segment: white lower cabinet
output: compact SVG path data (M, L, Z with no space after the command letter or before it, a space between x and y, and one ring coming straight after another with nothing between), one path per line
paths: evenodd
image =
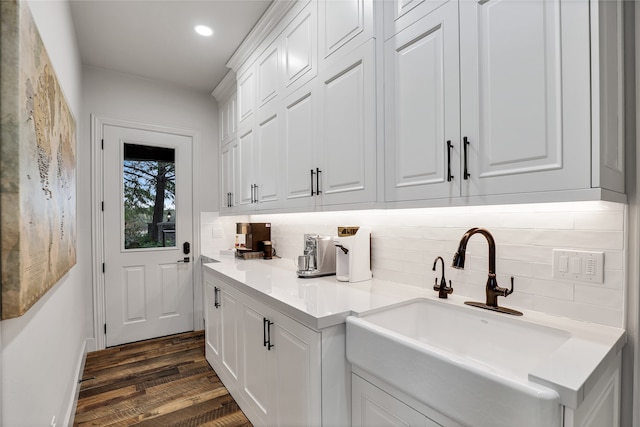
M205 307L206 358L252 423L257 426L318 426L322 425L321 368L321 333L312 330L274 309L239 291L232 286L216 278L205 270Z
M238 337L239 325L239 292L232 287L213 280L205 274L204 279L205 305L205 329L206 345L205 350L206 358L224 383L237 381L239 377L240 359L240 349Z

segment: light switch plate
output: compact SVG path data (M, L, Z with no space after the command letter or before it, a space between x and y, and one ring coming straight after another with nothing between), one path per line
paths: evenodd
M553 277L560 279L585 282L590 283L604 283L604 253L600 252L569 250L553 249Z

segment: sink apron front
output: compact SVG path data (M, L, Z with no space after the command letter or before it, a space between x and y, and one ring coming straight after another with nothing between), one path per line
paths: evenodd
M562 412L559 395L553 390L517 377L491 371L473 362L409 338L390 333L385 329L350 315L347 319L347 358L352 364L398 389L456 422L467 426L488 427L550 427L561 426Z

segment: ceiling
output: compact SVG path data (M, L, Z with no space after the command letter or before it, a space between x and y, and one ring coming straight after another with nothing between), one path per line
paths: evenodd
M209 94L227 73L226 63L271 3L270 0L71 0L70 5L81 57L83 64L190 87L198 91ZM194 27L200 23L213 28L214 36L204 37L195 33Z

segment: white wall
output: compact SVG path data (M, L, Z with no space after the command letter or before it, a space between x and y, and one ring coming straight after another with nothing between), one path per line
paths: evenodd
M65 425L70 416L76 385L76 380L82 357L86 338L91 334L91 324L87 324L86 302L91 299L90 249L90 214L88 208L89 195L88 176L88 148L78 136L77 155L77 264L22 317L0 322L2 357L1 397L2 405L0 425L13 427L28 426L49 426L55 415L58 425ZM77 135L81 135L83 124L81 117L81 65L68 3L64 1L28 1L29 5L63 91L77 122Z
M200 164L193 167L199 169L200 193L193 196L200 201L200 209L207 211L218 211L218 205L218 114L217 103L212 96L177 86L92 67L84 67L83 72L83 120L89 124L89 114L96 114L149 124L193 130L200 132L199 148L194 146L194 152L199 149ZM88 141L90 136L88 125L84 130L82 138Z

